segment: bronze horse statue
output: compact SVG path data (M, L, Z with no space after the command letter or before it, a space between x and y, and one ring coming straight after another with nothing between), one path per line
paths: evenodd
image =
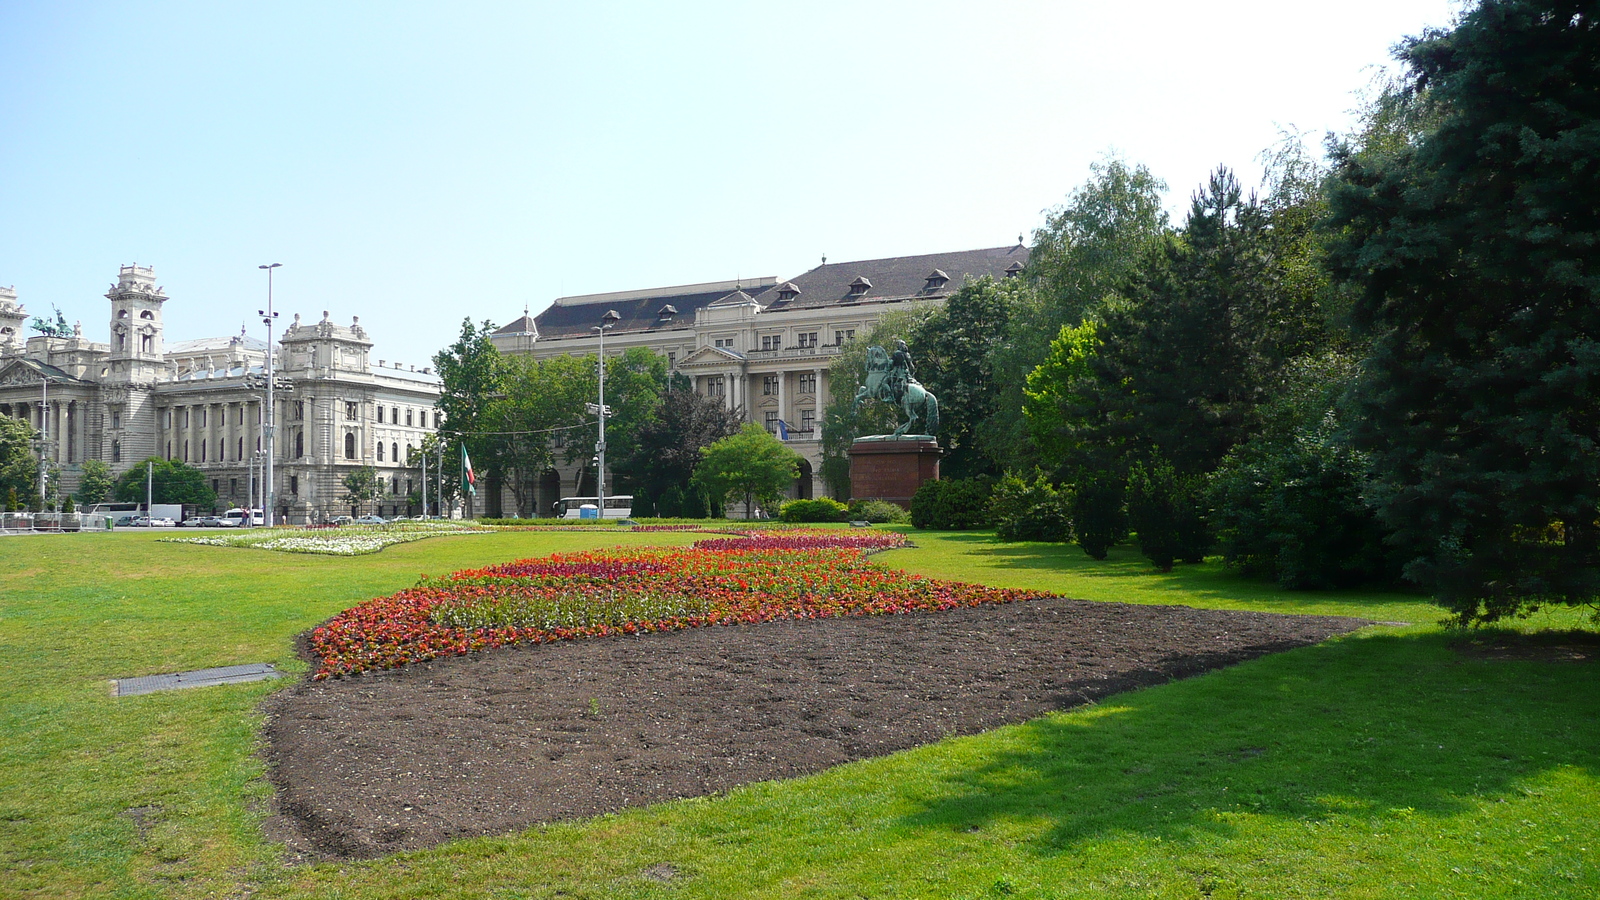
M852 413L856 412L864 400L872 399L898 406L908 420L893 432L893 437L900 437L908 433L920 418L925 428L919 433L936 434L939 422L939 411L937 398L901 367L893 365L890 356L882 347L872 346L867 349L867 370L866 379L854 398Z

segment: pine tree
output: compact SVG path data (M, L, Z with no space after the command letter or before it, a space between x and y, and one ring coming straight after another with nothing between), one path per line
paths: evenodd
M1454 29L1409 40L1398 51L1410 75L1398 98L1407 120L1424 124L1410 140L1339 149L1330 264L1336 275L1360 288L1352 323L1373 344L1355 391L1354 441L1373 454L1374 486L1369 493L1407 560L1404 572L1455 612L1460 623L1488 622L1550 602L1582 604L1600 596L1600 219L1600 23L1593 4L1551 0L1485 0L1465 14Z

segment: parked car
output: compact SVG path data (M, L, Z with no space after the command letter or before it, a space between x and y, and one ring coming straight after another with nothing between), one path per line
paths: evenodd
M383 517L375 515L365 515L354 520L354 524L363 525L383 525L388 523Z
M351 525L355 520L349 516L342 516L336 516L329 520L329 524L336 526Z
M151 527L175 527L177 523L172 519L168 517L155 517L148 520L147 525Z
M214 523L215 517L211 516L191 516L178 523L178 527L190 528L209 527Z

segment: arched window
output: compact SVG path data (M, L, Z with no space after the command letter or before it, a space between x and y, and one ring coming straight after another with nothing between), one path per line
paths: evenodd
M399 452L397 443L391 443L391 457L394 463L398 463L402 462Z
M377 462L385 462L385 448L381 441L376 444Z
M356 439L354 433L348 433L345 435L344 448L345 459L356 459Z

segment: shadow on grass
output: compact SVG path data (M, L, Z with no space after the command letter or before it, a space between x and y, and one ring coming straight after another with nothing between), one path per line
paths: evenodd
M1231 812L1302 821L1463 812L1471 802L1521 790L1521 782L1562 766L1600 773L1600 663L1486 660L1459 653L1446 634L1352 637L1269 657L1200 678L1112 698L1103 704L1019 726L1015 738L947 782L943 793L903 820L909 827L966 830L993 822L1028 820L1048 823L1031 850L1047 856L1099 838L1130 834L1181 842L1207 835L1232 837Z

